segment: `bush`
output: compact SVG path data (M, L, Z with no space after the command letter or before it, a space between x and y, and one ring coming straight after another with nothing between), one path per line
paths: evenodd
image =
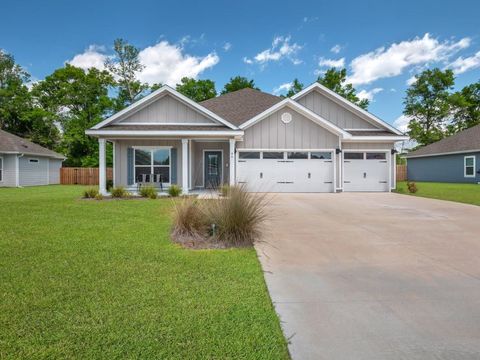
M104 197L103 196L101 193L97 193L95 196L95 200L103 200Z
M175 184L173 184L169 187L168 192L168 194L172 197L178 197L182 192L182 191L181 187Z
M221 196L226 197L228 196L230 190L230 186L228 185L223 185L219 187L220 194Z
M118 186L120 187L115 187L111 189L111 196L114 198L123 198L128 196L129 194L124 187Z
M110 191L111 188L113 188L113 180L107 180L106 183L106 187L107 191Z
M407 182L407 187L409 192L412 193L416 193L418 190L415 182Z
M139 192L140 196L152 199L156 199L157 197L157 191L155 187L150 185L148 186L141 186Z
M99 192L97 188L89 188L84 191L83 196L85 198L90 198L92 199L96 197Z
M207 233L207 219L204 212L201 208L200 203L198 200L186 197L179 202L175 201L174 235L184 236L196 238L197 237L205 237Z

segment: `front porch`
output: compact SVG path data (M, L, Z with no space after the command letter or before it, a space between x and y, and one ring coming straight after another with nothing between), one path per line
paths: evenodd
M102 194L108 194L106 186L106 142L113 143L113 187L122 186L132 192L137 192L140 186L150 185L158 188L159 193L165 192L173 184L180 186L184 195L204 189L216 188L223 184L233 185L235 181L235 145L236 139L232 137L222 138L115 138L99 137L99 189Z

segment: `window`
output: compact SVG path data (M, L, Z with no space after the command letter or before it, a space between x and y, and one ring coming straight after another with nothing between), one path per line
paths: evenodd
M464 159L464 177L475 177L475 156L465 156Z
M155 182L170 183L170 160L171 156L169 148L154 148L150 149L146 148L135 148L134 154L135 182Z
M331 152L311 152L311 154L310 158L313 159L325 159L330 160L332 155Z
M308 159L308 152L288 152L287 154L287 158L290 159Z
M345 152L344 155L344 159L347 160L363 160L364 153L360 152Z
M3 157L0 157L0 182L3 181Z
M239 159L260 159L260 152L239 152Z
M29 163L37 163L40 161L38 159L30 158L29 161Z
M386 153L384 152L367 152L366 155L366 159L369 160L385 160L386 158Z
M282 152L263 152L263 159L283 159L284 157L284 153Z

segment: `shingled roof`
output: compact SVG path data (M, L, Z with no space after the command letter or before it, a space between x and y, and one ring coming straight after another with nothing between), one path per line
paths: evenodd
M240 125L271 107L282 100L282 98L250 88L246 88L229 93L228 93L199 103L201 105L236 126Z
M436 142L423 147L406 155L410 157L434 155L448 153L459 152L480 151L480 124Z
M10 133L0 129L0 153L8 153L25 154L43 156L56 158L63 159L66 157L61 154L57 153L32 142Z

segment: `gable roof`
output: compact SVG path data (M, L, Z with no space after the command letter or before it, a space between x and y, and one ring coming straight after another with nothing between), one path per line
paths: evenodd
M436 142L420 148L417 150L407 154L407 158L441 155L451 153L460 153L474 151L480 151L480 124L479 124Z
M201 105L237 126L239 126L274 105L282 101L280 97L253 89L249 88L245 88L209 99L199 103Z
M348 132L344 130L305 107L289 98L285 98L285 99L272 106L239 126L241 129L245 129L251 126L264 119L273 113L285 106L287 106L308 118L309 119L333 133L340 135L344 138L350 138L351 136Z
M98 130L110 124L115 121L118 121L141 109L168 93L185 104L205 115L216 122L224 125L232 129L237 129L237 127L220 116L185 96L167 85L164 86L132 104L124 109L116 113L110 117L92 127L90 130Z
M0 153L25 154L32 155L36 155L56 158L61 159L65 159L65 156L27 140L3 130L0 130Z
M291 99L296 100L311 92L312 91L316 90L330 99L342 105L347 109L351 111L358 116L362 118L375 125L380 126L386 129L391 131L397 135L403 135L402 132L397 129L379 118L346 99L340 95L336 93L330 89L316 82L306 88L296 94Z

